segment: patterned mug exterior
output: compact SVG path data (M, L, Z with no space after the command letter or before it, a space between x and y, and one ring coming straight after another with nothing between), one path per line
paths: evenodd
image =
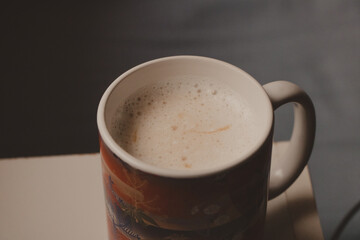
M119 154L119 147L115 145L106 129L104 113L109 94L102 99L103 103L99 105L98 119L106 208L107 215L109 239L114 240L122 239L186 240L194 239L198 240L261 239L263 235L270 183L270 195L274 197L286 189L298 176L307 162L313 145L315 126L315 116L311 101L301 89L289 82L275 82L263 87L267 93L271 112L278 106L290 101L297 102L295 112L294 131L290 143L295 141L298 148L296 153L290 156L295 159L293 164L287 164L271 171L285 171L284 177L272 180L273 184L269 180L273 133L273 114L263 138L257 148L240 161L230 166L215 171L186 175L166 173L162 174L134 164L126 154ZM129 72L146 67L151 67L151 64L161 60L163 64L171 60L190 61L194 59L198 61L210 62L221 65L225 63L213 59L190 56L179 56L155 60L139 66ZM285 92L291 92L284 97L276 91L280 85ZM125 74L120 76L117 84L129 75ZM302 133L299 138L296 130ZM288 152L293 152L291 145Z

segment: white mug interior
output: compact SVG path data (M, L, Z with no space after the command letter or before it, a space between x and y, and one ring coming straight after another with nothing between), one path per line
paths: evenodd
M251 76L239 68L225 62L211 58L195 56L174 56L153 60L137 66L129 70L117 78L108 88L103 95L98 108L97 121L100 135L104 142L110 149L115 154L125 162L131 166L142 171L161 176L180 178L197 177L212 174L232 167L246 160L260 148L270 134L273 122L273 109L267 94L261 85ZM205 169L188 169L184 170L172 169L166 169L151 165L133 157L118 145L111 136L110 131L112 117L119 107L119 102L122 102L139 89L158 81L175 79L184 76L199 77L219 81L230 86L234 90L240 94L247 100L256 116L254 120L259 128L259 137L254 144L236 159L232 161L226 161L220 167Z

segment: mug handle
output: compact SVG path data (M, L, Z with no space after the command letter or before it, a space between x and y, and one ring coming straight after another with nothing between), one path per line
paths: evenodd
M263 87L268 95L274 110L284 104L292 102L294 103L294 125L290 141L285 144L274 143L273 148L273 152L281 152L278 157L274 154L272 154L270 175L269 194L269 199L275 198L288 188L297 178L301 174L309 159L313 147L315 136L315 127L316 123L314 106L309 96L298 86L290 82L284 81L276 81L264 85Z

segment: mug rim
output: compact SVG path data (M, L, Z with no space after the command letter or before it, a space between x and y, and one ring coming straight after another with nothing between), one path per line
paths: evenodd
M101 98L97 112L97 122L100 138L113 154L122 161L134 168L143 172L164 177L177 178L190 178L206 176L218 173L227 170L244 163L262 147L266 141L271 131L273 123L273 110L272 105L268 96L262 85L249 74L238 67L226 62L212 58L200 56L188 55L179 55L177 56L172 56L160 58L148 61L138 65L128 70L115 79L107 88ZM172 169L159 167L142 161L132 156L116 143L109 132L105 122L105 110L108 99L115 87L125 78L143 67L153 64L174 59L186 59L208 61L223 65L233 69L244 75L257 85L258 88L262 94L265 94L267 101L265 104L269 110L267 115L268 117L265 130L261 133L259 138L247 153L242 155L236 160L227 162L219 166L201 169Z

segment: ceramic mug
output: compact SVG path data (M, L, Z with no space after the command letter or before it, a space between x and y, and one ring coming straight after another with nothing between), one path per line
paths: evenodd
M311 100L305 92L295 84L284 81L273 82L262 86L248 74L233 65L214 59L195 56L173 56L154 60L135 67L124 73L111 84L103 95L98 108L97 119L99 132L108 226L109 239L134 239L175 240L194 239L198 240L221 239L261 239L263 235L267 203L268 199L277 196L292 184L306 165L312 150L315 134L315 111ZM169 79L183 75L200 76L226 82L236 91L246 97L261 123L260 136L246 154L233 161L225 163L220 167L209 169L189 169L179 170L159 168L141 161L130 155L115 142L109 131L111 118L117 109L119 101L125 99L138 89L157 79ZM271 159L273 143L274 110L280 106L290 102L294 103L294 125L292 135L284 154L278 159Z

